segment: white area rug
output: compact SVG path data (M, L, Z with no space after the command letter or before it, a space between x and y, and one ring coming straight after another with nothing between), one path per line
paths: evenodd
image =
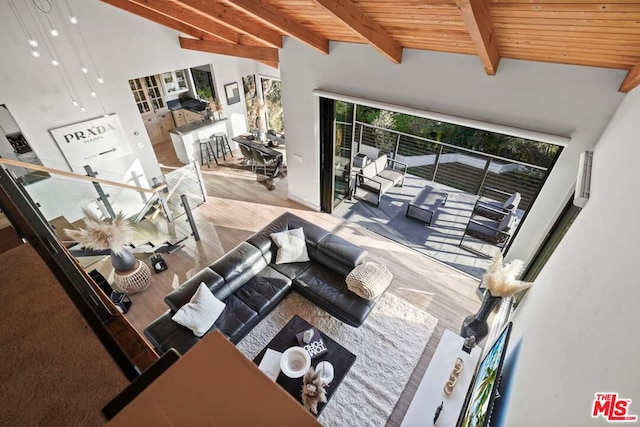
M356 329L337 320L294 291L250 332L236 347L252 360L296 313L357 356L355 363L321 414L319 421L325 426L384 426L403 390L437 324L437 319L403 300L387 292L380 300L363 325Z

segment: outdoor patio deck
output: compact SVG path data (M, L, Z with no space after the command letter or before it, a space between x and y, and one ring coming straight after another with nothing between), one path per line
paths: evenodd
M334 210L333 215L337 216L404 245L473 276L479 278L487 267L489 259L458 245L468 222L478 196L407 174L404 187L396 187L384 195L378 207L355 198L345 201ZM446 204L439 207L433 218L431 226L417 220L406 217L407 205L426 185L449 194ZM498 251L496 247L467 236L464 241L464 245L486 254L493 254Z

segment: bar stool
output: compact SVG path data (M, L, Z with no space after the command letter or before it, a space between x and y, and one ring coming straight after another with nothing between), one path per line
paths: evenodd
M217 132L210 137L210 141L215 145L216 149L216 156L220 157L219 156L220 151L222 151L223 158L226 162L225 149L227 149L229 154L233 157L229 143L225 132ZM217 164L217 159L216 162Z
M206 159L206 165L210 168L209 163L212 157L215 161L218 166L218 161L214 155L212 146L210 140L200 140L199 143L200 149L201 165L205 165L205 157Z

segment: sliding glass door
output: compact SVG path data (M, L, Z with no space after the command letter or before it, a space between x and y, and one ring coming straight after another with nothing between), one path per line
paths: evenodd
M351 166L353 143L353 133L354 127L353 123L354 111L354 104L348 103L341 101L335 101L334 144L334 153L333 178L334 182L333 189L333 207L335 207L347 197L349 192L349 182L351 175Z
M354 104L324 98L320 98L320 138L321 160L321 207L323 211L331 213L333 209L349 196L352 179L351 166L353 157L355 108Z

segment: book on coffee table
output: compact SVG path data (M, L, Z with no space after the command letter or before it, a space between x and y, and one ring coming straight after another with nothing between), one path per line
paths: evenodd
M328 352L328 350L321 336L319 331L314 327L310 328L313 332L312 337L307 344L304 339L304 335L307 330L301 332L296 334L296 338L300 346L305 349L312 359Z
M265 373L272 381L276 381L280 372L280 362L282 353L271 349L267 349L264 356L261 361L259 365L259 369Z

